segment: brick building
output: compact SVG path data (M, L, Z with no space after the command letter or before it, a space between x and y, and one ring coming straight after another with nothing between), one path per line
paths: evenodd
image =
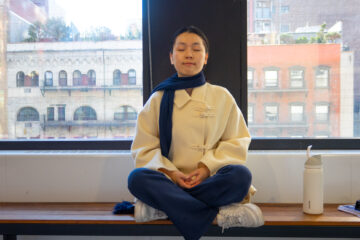
M349 97L341 94L341 88L351 87L352 76L340 76L345 71L340 71L342 55L352 53L342 53L340 44L294 44L290 45L274 45L248 46L248 79L249 127L253 136L278 137L337 137L348 134L348 128L353 129L348 125L341 125L341 115L351 116L352 108L347 104L346 111L340 111L342 105ZM346 63L343 68L351 68L351 63Z
M360 136L360 70L360 41L358 40L360 35L360 30L357 26L360 20L360 7L358 0L325 0L321 1L303 0L248 0L248 27L249 39L254 43L262 44L275 43L279 43L279 35L286 33L293 33L300 27L320 25L326 22L327 28L332 26L337 22L341 20L342 24L341 39L343 48L353 52L353 62L354 68L352 72L354 81L351 85L353 86L352 93L354 98L353 103L353 136L355 137Z

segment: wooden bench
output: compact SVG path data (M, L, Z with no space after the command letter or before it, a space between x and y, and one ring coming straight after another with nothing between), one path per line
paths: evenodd
M161 220L144 223L136 223L132 215L112 215L112 209L115 203L0 203L0 235L2 234L5 240L15 240L17 235L80 235L103 236L178 236L180 235L171 222L167 220ZM258 228L234 228L226 229L222 234L222 229L214 224L209 229L205 236L277 237L304 237L355 238L360 237L360 218L337 210L337 205L325 205L324 215L307 215L302 212L302 205L298 204L258 204L262 210L265 220L265 225Z

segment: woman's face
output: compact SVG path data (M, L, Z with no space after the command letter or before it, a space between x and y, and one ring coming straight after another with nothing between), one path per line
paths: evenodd
M188 77L193 76L199 73L203 68L204 64L207 64L208 54L205 49L202 38L196 34L192 33L185 32L177 36L175 43L173 47L173 51L170 55L170 60L172 65L174 65L179 77Z

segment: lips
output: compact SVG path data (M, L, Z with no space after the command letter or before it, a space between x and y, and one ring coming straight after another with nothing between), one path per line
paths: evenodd
M186 63L182 63L184 64L182 65L191 66L195 65L195 63L189 63L185 62Z

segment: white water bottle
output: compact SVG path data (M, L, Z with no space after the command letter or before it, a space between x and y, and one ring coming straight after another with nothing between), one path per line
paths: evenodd
M307 147L307 160L305 163L303 185L303 212L310 214L323 214L323 168L321 159L321 155L315 155L310 157L310 150L312 146Z

